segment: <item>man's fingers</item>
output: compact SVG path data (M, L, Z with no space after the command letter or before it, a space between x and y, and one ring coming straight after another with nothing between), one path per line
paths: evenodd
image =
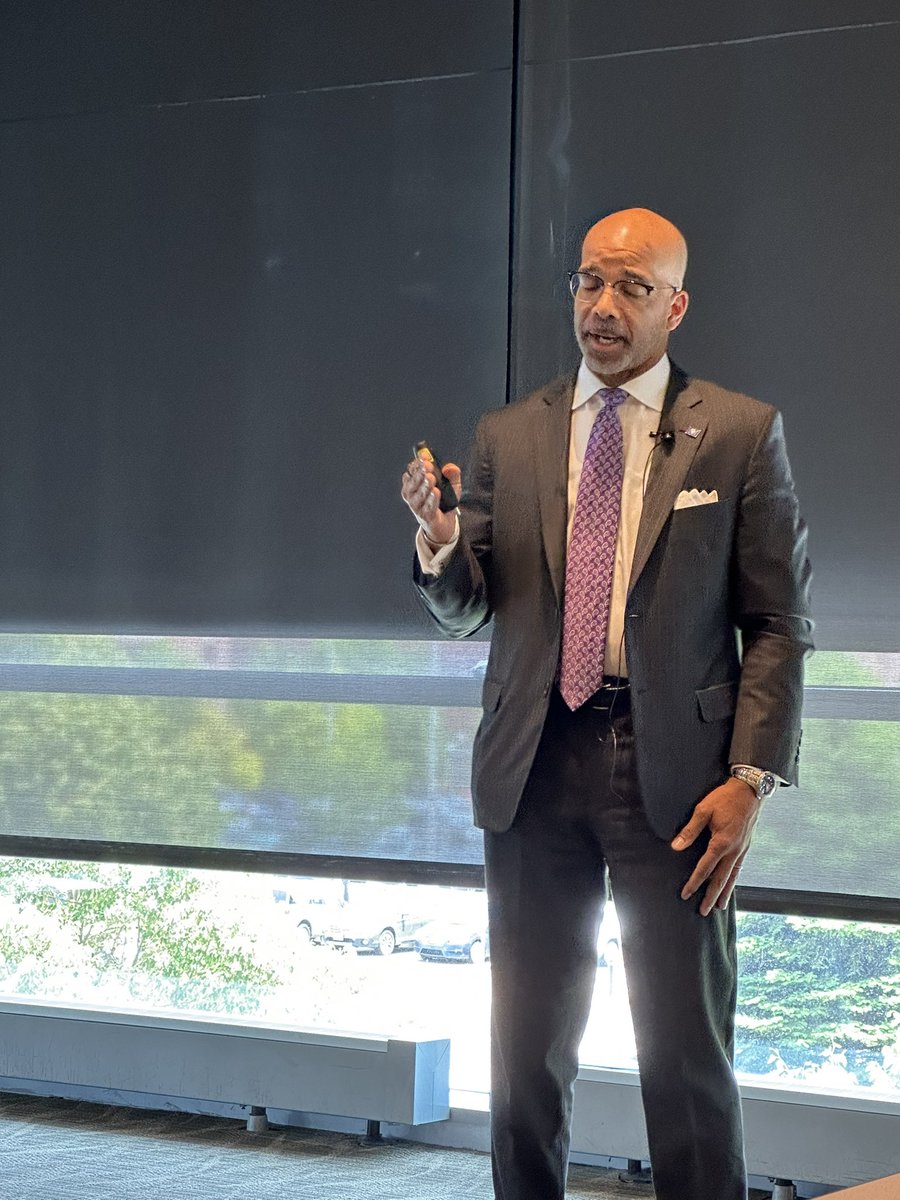
M693 843L702 830L709 828L710 842L681 892L682 899L688 900L706 883L700 914L706 916L715 907L726 907L736 884L741 865L748 850L759 805L748 788L735 788L736 781L731 779L707 795L698 805L689 821L671 843L673 850L682 850ZM753 803L748 807L747 796Z
M720 910L725 910L729 903L738 879L739 871L733 870L726 883L717 898L714 906ZM713 905L710 905L710 912Z
M721 863L709 878L700 907L700 914L705 917L711 912L724 893L732 872L731 863Z
M682 899L689 899L713 873L719 861L719 857L710 846L697 863L694 870L682 889L681 894Z
M722 909L726 908L737 883L744 855L734 858L730 854L719 858L708 850L698 864L694 872L682 890L681 897L688 900L706 881L706 888L699 912L702 916L706 916L716 907Z
M741 855L733 867L729 875L725 885L716 901L716 906L723 910L727 907L739 879L741 869L745 855Z
M448 463L443 465L442 470L444 475L451 484L458 498L462 495L462 476L460 468L455 463Z
M672 849L679 851L683 850L693 844L696 839L709 823L709 816L703 813L698 807L689 821L676 836L671 844Z
M436 480L433 473L420 458L408 464L401 481L401 496L417 517L433 511L437 508Z
M401 480L401 497L419 521L430 524L439 516L440 494L437 484L436 470L430 461L420 456L408 463ZM461 470L456 464L448 463L441 469L456 493L458 499L461 495L462 489Z

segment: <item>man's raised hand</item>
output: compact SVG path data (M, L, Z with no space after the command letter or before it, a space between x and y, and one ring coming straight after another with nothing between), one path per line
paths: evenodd
M428 542L434 549L450 542L456 534L457 520L455 512L442 513L439 508L440 493L437 484L437 473L434 463L418 456L408 464L401 481L401 496L419 523ZM442 466L443 473L453 487L458 498L461 494L462 488L460 467L448 462Z

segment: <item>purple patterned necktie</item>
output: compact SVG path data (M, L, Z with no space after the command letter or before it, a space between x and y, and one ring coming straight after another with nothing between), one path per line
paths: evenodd
M618 409L629 393L621 389L603 388L598 393L605 403L594 421L586 449L578 491L566 567L562 647L559 688L568 707L574 711L599 689L602 683L623 475L623 441Z

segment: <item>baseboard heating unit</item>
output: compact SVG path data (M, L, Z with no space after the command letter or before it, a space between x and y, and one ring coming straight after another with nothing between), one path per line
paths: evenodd
M740 1081L748 1172L761 1177L783 1176L792 1179L832 1185L853 1184L900 1171L900 1101L886 1097L865 1097L825 1091L801 1091L796 1084L759 1084ZM572 1144L575 1155L599 1154L644 1160L649 1156L637 1075L627 1071L582 1067L577 1079Z
M188 1019L41 1004L0 1003L0 1090L27 1091L40 1082L42 1094L53 1094L52 1085L79 1086L236 1104L254 1109L298 1110L414 1126L449 1117L449 1039L412 1039L214 1019Z

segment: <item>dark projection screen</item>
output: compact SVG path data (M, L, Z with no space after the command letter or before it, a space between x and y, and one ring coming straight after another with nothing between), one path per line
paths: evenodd
M508 4L496 3L300 4L149 6L131 23L110 3L38 20L24 4L2 40L10 57L0 104L0 219L4 232L0 365L3 435L0 445L0 622L8 628L407 633L420 636L425 626L405 582L412 532L400 516L397 481L415 440L426 436L448 457L461 455L478 413L506 399L511 43ZM84 68L85 54L101 65L95 77Z
M671 346L674 358L689 372L766 400L782 410L802 507L810 525L818 648L896 651L900 556L894 350L900 279L900 243L895 230L900 171L892 130L900 114L895 65L900 57L900 21L890 0L816 5L814 22L805 3L730 6L701 2L685 6L609 1L601 24L590 0L526 5L521 166L516 252L515 391L529 389L575 361L564 272L576 266L581 235L596 216L635 204L658 209L685 229L691 253L687 279L692 305Z

